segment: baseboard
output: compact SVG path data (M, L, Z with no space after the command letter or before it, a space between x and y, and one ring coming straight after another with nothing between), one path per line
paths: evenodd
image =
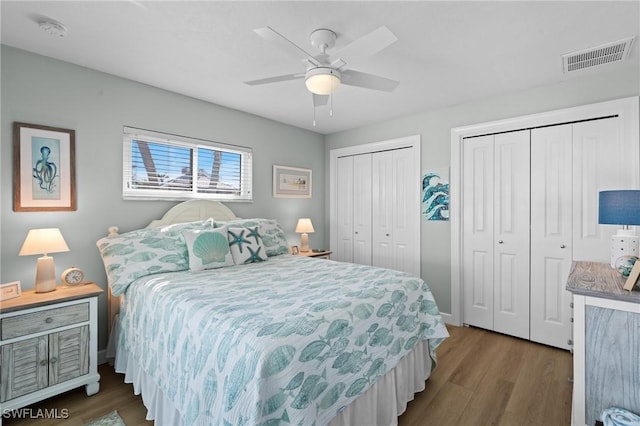
M456 325L453 319L453 315L452 314L440 312L440 314L446 324L455 325Z

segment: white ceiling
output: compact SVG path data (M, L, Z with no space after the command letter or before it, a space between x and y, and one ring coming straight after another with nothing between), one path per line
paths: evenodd
M636 39L628 62L567 74L562 74L561 55L640 34L640 1L533 1L529 2L393 1L384 2L306 1L287 2L279 1L103 1L99 2L19 1L2 0L1 5L1 40L4 44L101 71L324 134L367 125L375 122L543 85L552 84L617 67L638 67L640 41ZM383 25L387 26L400 40L352 68L401 81L392 94L343 85L333 96L333 117L329 117L328 107L317 107L314 128L312 99L302 79L259 86L245 86L244 81L304 71L303 65L254 33L253 28L270 26L306 50L313 52L308 36L316 28L330 28L338 34L335 50ZM63 38L52 38L38 28L37 21L43 17L54 19L68 27L68 35Z

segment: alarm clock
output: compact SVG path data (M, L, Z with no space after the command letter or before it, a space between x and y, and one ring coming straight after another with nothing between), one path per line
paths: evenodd
M70 286L74 286L79 284L83 282L84 278L84 272L80 269L76 267L72 267L63 271L61 278L63 284Z

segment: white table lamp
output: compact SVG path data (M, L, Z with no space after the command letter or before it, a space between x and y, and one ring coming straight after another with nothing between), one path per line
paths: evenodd
M70 251L60 231L58 228L47 228L45 229L33 229L29 231L21 249L19 255L21 256L42 254L43 256L38 258L35 283L35 293L41 293L49 292L56 289L56 280L55 267L53 258L47 254L51 253L64 252Z
M301 234L301 241L300 252L308 252L309 250L308 237L308 233L313 233L314 229L310 218L299 218L295 231L295 232Z
M638 237L633 230L629 230L629 225L640 225L640 190L613 190L599 192L599 224L606 224L623 225L622 229L619 229L616 234L611 237L611 266L615 268L616 260L622 256L629 255L639 257L639 250Z

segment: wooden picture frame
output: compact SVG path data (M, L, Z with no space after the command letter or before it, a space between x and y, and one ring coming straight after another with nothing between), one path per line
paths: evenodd
M634 287L638 281L638 279L640 276L640 260L636 261L628 277L624 286L623 287L624 290L632 291Z
M297 255L299 254L299 250L298 246L294 245L295 246L291 246L291 254L293 255Z
M21 281L16 281L0 285L0 301L3 301L15 298L20 297L22 292L21 289Z
M14 137L13 152L13 181L14 201L13 210L17 212L52 211L76 211L75 158L75 130L65 129L17 122L13 122Z
M273 197L278 198L312 198L312 170L308 169L284 166L277 165L273 165Z

